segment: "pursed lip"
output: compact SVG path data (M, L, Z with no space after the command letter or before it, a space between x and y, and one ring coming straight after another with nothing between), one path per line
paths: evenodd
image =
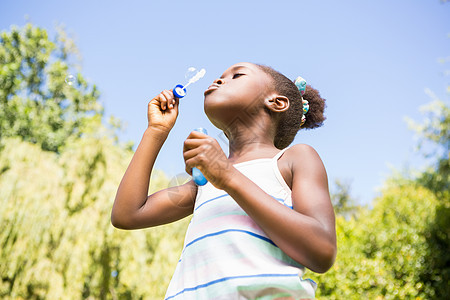
M211 84L213 85L210 85L204 93L205 95L210 92L214 90L219 88L219 85L215 84Z

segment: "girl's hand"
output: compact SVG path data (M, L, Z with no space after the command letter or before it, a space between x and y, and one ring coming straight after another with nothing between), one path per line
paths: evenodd
M169 132L173 127L175 123L176 119L178 115L178 111L179 99L174 96L172 90L165 90L151 100L148 104L148 127L151 128L161 130L165 132Z
M223 189L233 173L237 171L229 161L225 154L216 140L209 136L193 130L184 142L183 154L186 166L186 172L192 176L192 168L194 167L198 168L209 182L219 189Z

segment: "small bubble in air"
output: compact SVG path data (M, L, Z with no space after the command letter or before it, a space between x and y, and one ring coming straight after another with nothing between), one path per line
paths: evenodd
M117 277L118 273L117 270L115 270L111 272L111 276L113 277Z
M189 67L186 72L185 75L185 79L189 81L192 78L198 73L197 69L194 67Z
M65 79L66 84L70 85L71 86L75 83L76 79L74 75L68 75Z

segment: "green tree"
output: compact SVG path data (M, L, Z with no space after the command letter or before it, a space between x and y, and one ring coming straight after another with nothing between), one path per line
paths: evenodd
M416 183L427 188L435 194L439 201L433 221L427 227L425 233L427 237L427 256L421 272L421 280L428 288L428 297L436 299L442 299L450 296L450 258L448 254L450 247L450 152L450 108L430 92L428 93L434 97L433 102L421 108L426 114L426 119L422 124L418 124L409 119L410 126L416 131L420 138L419 149L427 148L423 155L429 157L433 157L434 162L423 171L416 179Z
M74 46L61 30L57 35L56 42L50 42L46 30L28 25L21 29L12 28L10 33L1 33L0 62L0 142L0 245L0 299L162 299L179 257L188 219L149 230L123 231L115 229L110 223L110 213L117 188L132 155L131 148L120 145L113 131L102 124L102 108L98 101L98 90L84 80L79 72L71 86L64 79L70 72L69 56L74 53ZM152 176L150 192L167 187L169 181L162 172L155 172Z
M409 126L416 132L419 137L418 149L422 152L425 157L433 157L433 163L417 178L419 182L442 197L448 196L448 192L450 189L450 166L449 162L450 146L450 108L444 102L440 100L430 91L427 92L435 100L421 109L426 115L425 121L419 124L410 119L407 119Z
M381 196L374 200L373 209L361 208L357 215L347 220L341 216L337 217L338 253L335 265L329 272L323 275L310 274L319 282L318 296L323 299L426 299L430 291L421 279L420 271L426 263L429 247L426 234L428 226L433 223L437 207L439 202L434 193L412 181L400 178L393 178L386 183Z
M0 140L5 137L20 136L24 140L40 144L43 150L59 151L69 137L81 135L92 120L98 121L103 116L103 109L98 101L99 93L95 85L90 85L81 74L74 72L76 65L71 63L76 57L77 50L73 43L66 35L63 30L59 30L54 42L50 40L46 30L28 24L23 28L12 27L10 32L3 31L0 36Z
M18 138L7 138L0 156L0 205L0 241L2 248L0 255L0 299L162 299L181 252L184 233L187 227L188 219L172 224L148 230L126 231L114 229L110 223L110 212L117 187L129 161L132 153L115 145L113 139L94 136L85 136L77 140L71 141L61 154L41 150L39 145L22 141ZM168 180L162 173L154 173L150 192L167 187Z
M357 213L357 212L360 207L356 204L356 200L352 198L351 193L351 186L349 182L338 179L334 181L334 187L331 195L331 199L335 213L344 217L347 218Z
M339 200L337 222L338 254L335 265L329 272L323 275L307 274L319 282L318 297L325 299L446 299L450 293L449 287L450 259L447 252L450 247L450 204L448 184L449 136L449 108L442 102L433 102L426 107L427 117L423 123L414 125L421 138L422 149L426 149L425 154L433 159L434 164L417 174L394 174L386 182L380 196L374 200L372 209L361 208L347 220L339 211ZM432 143L425 148L425 143Z

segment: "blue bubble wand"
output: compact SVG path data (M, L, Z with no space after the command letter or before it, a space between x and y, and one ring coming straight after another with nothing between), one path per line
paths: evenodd
M188 82L185 86L180 84L176 85L173 89L173 94L178 98L183 98L187 93L186 88L191 84L195 82L205 76L206 70L202 69L196 73L196 69L192 67L188 69L188 73L192 76L187 76ZM205 185L208 181L207 180L198 168L194 167L192 170L192 177L194 181L197 185L201 186ZM207 134L207 130L203 128L198 128L194 130L202 133Z
M189 73L193 76L188 77L188 83L184 86L180 84L176 85L173 90L174 95L178 98L182 98L187 95L185 94L187 93L186 88L191 84L197 81L202 78L203 78L206 73L206 71L204 68L197 72L196 71L195 73L196 69L192 67L188 69L188 73Z

